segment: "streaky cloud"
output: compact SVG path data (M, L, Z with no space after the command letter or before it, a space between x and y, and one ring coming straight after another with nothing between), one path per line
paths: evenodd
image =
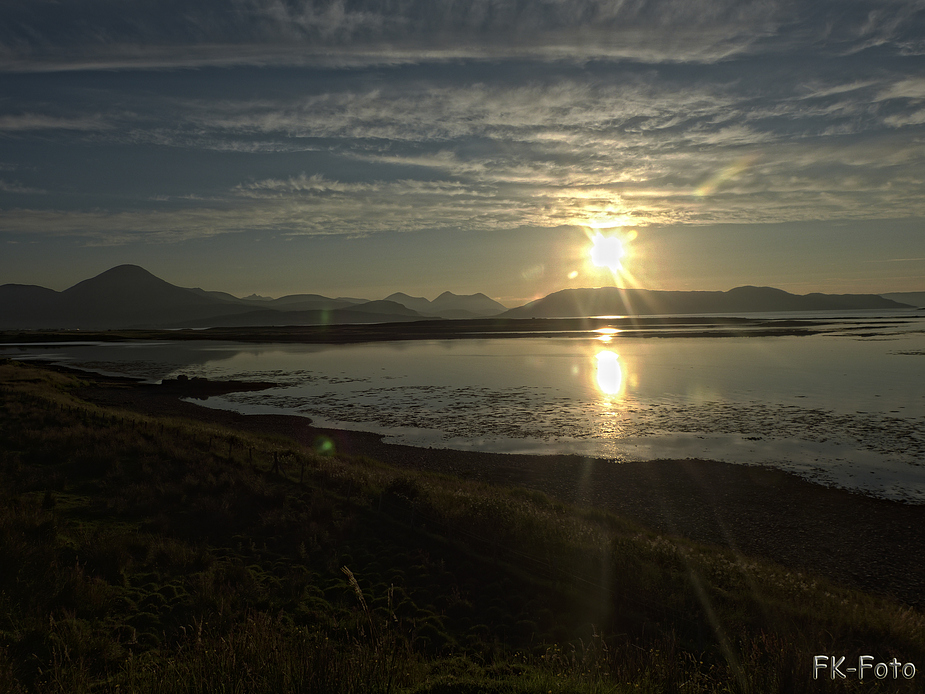
M0 10L0 63L6 71L139 68L245 64L348 65L453 60L464 58L528 58L544 60L591 60L600 58L657 62L714 62L759 48L762 42L789 41L783 33L793 22L794 4L780 0L572 0L568 2L536 0L487 0L472 3L442 2L431 0L240 0L230 5L218 0L153 3L122 3L115 12L109 0L62 4L46 0L10 0ZM858 40L885 42L904 33L885 19L865 24ZM815 21L815 16L804 9L796 20ZM915 12L907 12L906 24L915 18ZM824 6L830 10L839 6L829 1ZM847 23L857 34L856 21Z

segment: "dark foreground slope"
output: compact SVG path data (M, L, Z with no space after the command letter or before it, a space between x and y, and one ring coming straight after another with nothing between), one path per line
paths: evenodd
M878 661L925 662L925 618L914 609L837 586L811 574L653 533L604 512L574 509L539 493L405 470L335 454L328 439L317 437L308 448L288 439L237 431L187 419L162 418L88 404L74 394L88 385L54 371L0 363L0 663L0 691L78 692L311 691L377 692L820 691L810 669L814 653L874 654ZM915 691L916 680L895 680L839 683L838 691Z

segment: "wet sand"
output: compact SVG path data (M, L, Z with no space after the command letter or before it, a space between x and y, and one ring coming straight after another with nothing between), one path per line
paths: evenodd
M305 446L312 446L320 435L330 437L338 453L367 456L395 466L444 473L491 483L534 488L566 502L610 510L650 528L777 561L787 567L808 570L925 610L925 505L909 505L817 485L780 470L702 460L662 460L621 464L575 456L514 455L421 448L384 443L379 435L353 431L318 429L305 417L278 415L246 415L203 407L180 399L262 387L254 384L213 383L192 393L190 384L140 385L128 379L93 377L94 383L80 391L79 396L99 404L125 408L146 414L185 417L242 430L286 436Z

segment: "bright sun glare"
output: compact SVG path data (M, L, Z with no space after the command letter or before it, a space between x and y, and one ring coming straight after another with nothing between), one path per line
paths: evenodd
M598 387L603 394L610 395L618 395L621 390L623 379L623 375L618 355L610 350L603 350L596 355L597 365L597 369L596 378Z
M605 236L598 232L591 238L592 244L590 251L590 257L593 264L598 267L605 267L610 269L614 273L618 273L622 268L622 261L626 254L626 251L622 239L615 235L609 236Z

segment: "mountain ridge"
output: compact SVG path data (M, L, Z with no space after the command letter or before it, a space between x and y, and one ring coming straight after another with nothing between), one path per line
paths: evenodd
M265 326L389 322L442 318L470 318L498 313L507 309L483 294L464 296L443 292L436 307L425 299L428 311L422 314L400 302L387 299L373 301L348 297L332 298L316 294L294 294L274 299L253 294L249 297L239 298L225 292L180 287L165 281L138 265L123 263L59 292L36 285L12 284L0 285L0 329L112 329ZM470 304L480 307L497 306L491 313L470 311L462 307Z
M467 295L457 295L447 290L431 301L423 297L412 297L400 291L392 294L385 299L397 302L425 316L433 316L447 318L478 318L498 315L508 310L506 307L482 293Z
M501 314L503 318L581 317L585 316L760 312L846 310L891 309L910 309L914 307L872 294L846 294L840 295L815 293L804 295L796 295L777 288L746 285L725 291L685 291L633 289L610 287L561 290Z
M911 309L915 307L876 295L793 294L773 287L740 286L726 291L671 291L608 287L561 290L511 310L483 294L458 295L446 290L432 301L398 292L380 300L326 297L318 294L297 294L276 298L239 298L224 292L179 287L161 279L138 265L118 265L60 292L35 285L21 284L0 284L0 329L107 329L272 326L415 321L429 319L525 318L677 314L862 309Z

